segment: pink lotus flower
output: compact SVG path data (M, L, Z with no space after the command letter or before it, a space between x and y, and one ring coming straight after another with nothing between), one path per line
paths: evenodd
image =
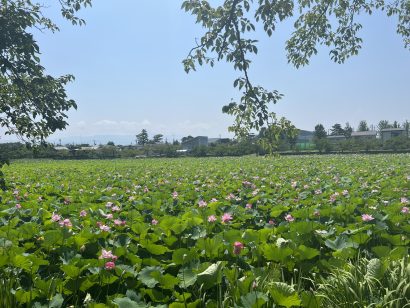
M209 201L212 202L216 202L219 201L215 198L213 198Z
M115 263L111 261L107 262L105 264L105 269L107 270L111 270L115 269Z
M115 261L119 258L117 256L112 253L112 251L108 251L104 249L103 248L100 256L99 259L110 259L114 261Z
M115 225L120 226L124 226L126 223L126 221L118 219L115 219L114 222Z
M61 220L61 216L57 214L53 213L51 219L52 221L57 222Z
M233 251L233 252L235 255L239 255L244 248L244 244L240 242L236 241L238 242L235 242L233 246L234 246Z
M113 202L107 202L106 204L106 208L111 208L113 206Z
M119 206L114 206L110 209L114 212L120 212L120 210L121 210Z
M19 203L18 202L15 206L16 209L21 209L21 204Z
M212 215L208 216L208 222L212 222L211 223L216 221L217 219L215 215Z
M409 212L409 208L407 207L402 207L401 212L401 213L408 214Z
M106 219L113 219L113 214L109 213L110 214L106 214L104 215Z
M252 187L252 183L248 181L243 181L242 184L243 186L248 187Z
M153 225L157 225L158 224L158 220L154 219L152 219L151 224Z
M259 192L259 189L255 189L252 193L252 196L256 196Z
M72 223L71 223L70 219L65 219L61 221L60 220L59 224L61 227L65 227L70 228L72 227Z
M143 192L144 190L144 194L145 193L149 192L148 186L147 188L145 185Z
M274 225L275 224L274 219L273 221L272 219L268 221L269 226L270 225Z
M69 205L71 202L71 200L67 198L66 199L65 198L63 202L65 205Z
M401 201L402 204L408 204L409 202L407 198L405 197L401 197L400 201Z
M235 195L231 193L224 199L229 200L235 199Z
M289 222L293 222L295 220L293 216L291 214L287 214L285 217L285 220Z
M316 189L315 192L316 195L318 195L322 194L322 190L320 189Z
M224 223L228 222L233 219L232 215L229 213L224 213L221 218L221 222Z
M80 217L86 217L87 216L87 212L84 210L83 209L80 213Z
M175 190L172 194L172 198L175 199L179 198L178 197L178 194Z
M252 204L248 203L249 204L246 204L245 208L248 209L252 209Z
M350 195L349 194L348 190L343 190L342 195L343 193L343 197L344 196Z
M364 214L360 217L362 217L362 221L366 222L374 220L374 217L372 215L366 214Z
M207 206L207 202L203 201L205 200L200 200L198 203L198 205L200 208L205 207Z
M99 226L100 230L105 232L109 232L110 231L110 227L106 225L103 224Z

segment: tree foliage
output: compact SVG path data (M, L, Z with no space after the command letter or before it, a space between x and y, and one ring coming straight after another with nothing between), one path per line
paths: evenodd
M322 124L318 124L315 126L314 137L317 139L322 139L326 138L327 134L325 129L323 125Z
M67 126L66 113L70 108L76 108L75 102L67 97L65 89L66 84L73 80L73 75L55 77L48 75L40 62L40 49L32 34L34 29L54 31L58 30L57 24L42 14L43 8L40 4L27 0L12 1L8 0L1 0L0 14L0 124L5 130L5 134L13 134L23 139L34 143L41 142L54 131L63 129ZM60 1L62 14L74 24L82 24L85 22L74 15L83 6L90 5L90 0Z
M194 139L194 137L190 135L189 136L183 137L182 136L181 142L183 143L188 141L192 139Z
M379 122L377 126L378 131L382 131L384 129L390 128L393 126L387 121L389 120L383 120L379 121Z
M298 133L298 129L294 126L289 121L284 118L277 119L274 113L269 114L270 120L268 123L267 127L262 127L259 136L258 140L258 144L262 147L263 150L270 154L273 154L273 152L277 151L281 139L285 139L289 141L293 145L295 144Z
M154 144L161 143L163 139L163 135L161 134L158 134L154 135L152 140Z
M330 58L335 62L342 63L352 55L357 55L361 47L362 40L358 33L362 26L357 19L360 14L371 14L376 10L383 11L389 16L395 15L398 20L397 31L403 37L405 47L410 48L410 6L408 0L400 0L389 2L382 0L337 1L333 0L310 1L300 0L296 1L286 0L225 0L221 3L214 5L205 0L187 0L182 3L182 8L196 17L196 22L204 28L205 32L188 54L183 62L186 72L196 69L197 65L208 64L212 66L218 61L225 61L233 64L234 69L242 73L232 84L243 93L239 101L232 101L227 105L223 107L223 111L235 117L234 123L230 128L236 135L245 136L253 129L259 130L263 126L267 127L270 117L269 105L277 103L282 96L277 90L267 90L261 86L253 84L249 75L249 71L252 55L258 52L257 43L254 33L258 22L262 26L267 35L271 36L279 23L294 17L294 31L286 43L287 58L296 68L309 64L310 58L318 52L318 45L328 45Z
M46 137L58 130L62 130L68 125L66 112L70 109L76 108L76 104L73 100L68 98L65 89L66 84L75 78L71 75L54 77L46 73L40 61L40 49L33 36L33 30L37 29L41 31L48 30L52 32L58 31L57 25L50 19L43 15L43 6L30 0L0 0L0 124L5 134L14 135L31 144L43 143ZM59 0L62 15L74 24L84 24L83 20L74 14L83 7L91 4L91 0ZM0 169L7 161L7 157L0 157ZM3 175L0 171L0 186L4 187Z
M352 134L353 130L353 129L348 122L345 125L344 129L343 127L343 134L346 138L350 138Z
M367 122L364 120L363 120L359 122L358 131L361 132L365 131L369 131L369 128Z
M142 145L143 146L145 145L149 142L147 130L146 129L142 129L140 133L136 135L137 143L138 145Z
M342 124L337 123L333 125L331 129L331 135L333 136L337 136L344 135L344 130L341 125Z

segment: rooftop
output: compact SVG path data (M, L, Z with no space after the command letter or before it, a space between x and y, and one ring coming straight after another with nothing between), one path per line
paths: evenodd
M352 132L351 136L353 137L356 136L373 136L377 135L377 131L358 131L356 132Z
M327 138L330 139L344 139L347 138L343 135L328 135Z
M388 128L380 130L383 132L396 131L404 131L407 129L403 128Z

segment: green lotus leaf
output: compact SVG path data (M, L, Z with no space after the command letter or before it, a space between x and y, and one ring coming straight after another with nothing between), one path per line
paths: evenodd
M66 264L62 264L64 265L61 265L61 268L67 276L71 278L75 278L79 276L81 272L81 269L73 265Z
M151 254L156 255L162 255L165 253L170 251L166 246L158 245L150 243L148 243L144 245L144 248L148 250Z
M123 297L119 298L116 298L112 301L120 308L145 308L148 306L144 303L138 303L134 301L127 297Z
M196 244L196 247L204 252L205 256L211 259L216 258L218 257L221 252L222 249L224 249L222 239L218 238L199 238Z
M195 258L196 258L196 253L192 250L190 250L185 248L181 248L174 251L172 257L172 262L178 265L186 264L190 262Z
M202 299L199 299L195 301L190 303L183 303L175 302L170 304L169 307L170 308L194 308L199 307L202 301L200 300Z
M175 285L178 285L180 281L178 278L173 276L169 274L165 274L159 278L159 282L162 288L172 290L174 289Z
M24 270L28 272L30 272L30 271L32 267L32 262L28 256L21 255L17 255L12 258L12 265L16 267Z
M275 208L274 206L270 212L270 216L273 218L277 218L278 217L283 213L289 210L289 207L285 206L275 206Z
M61 231L59 230L48 230L50 231L46 231L43 236L44 240L42 244L45 246L52 246L58 244L62 244L63 239L63 235Z
M276 245L272 244L266 244L262 246L262 252L264 257L269 261L273 261L280 262L284 263L288 257L292 255L293 251L291 248L287 247L277 247Z
M206 290L221 282L222 276L222 272L223 264L221 261L217 261L219 262L210 265L207 269L202 272L197 274L197 281L198 285L202 286Z
M303 245L300 245L297 249L297 251L299 255L299 259L301 260L312 259L320 254L319 250L313 248L307 247Z
M331 249L334 250L340 250L346 248L352 247L357 248L358 246L358 244L349 240L346 236L340 235L341 236L337 236L336 239L332 241L333 240L328 239L325 241L325 245Z
M241 303L243 308L255 308L262 307L267 301L268 303L268 298L265 294L260 292L254 291L241 296Z
M285 283L279 282L273 282L270 287L269 289L269 293L270 293L273 299L278 305L288 307L296 306L300 306L301 302L298 295L295 291L293 287Z
M197 280L197 275L193 269L188 267L186 268L181 268L178 274L178 278L180 282L179 285L180 287L185 289L193 285Z
M51 308L58 308L62 307L64 300L63 296L60 294L56 294L51 300L48 307Z
M154 288L159 282L161 275L162 277L163 270L161 267L157 266L149 266L144 268L140 271L138 275L138 279L149 288Z
M15 297L20 304L25 304L39 297L40 296L39 292L34 289L34 290L29 291L25 291L21 289L15 292Z
M168 302L169 300L169 296L166 296L162 290L152 289L141 289L142 293L148 295L151 300L157 303L161 303Z

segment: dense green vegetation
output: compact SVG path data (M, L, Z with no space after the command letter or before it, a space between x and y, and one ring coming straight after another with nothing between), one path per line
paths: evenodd
M384 307L404 307L410 299L408 252L409 237L410 155L406 155L291 157L270 158L158 159L95 161L38 161L16 162L5 169L9 189L1 194L0 215L0 307L66 307L70 305L92 307L234 307L298 307L330 307L335 295L339 301L334 307L362 307L369 305Z
M51 145L46 147L28 148L23 144L19 143L8 143L0 144L0 159L28 159L32 158L69 159L102 159L147 157L166 157L189 156L199 157L210 156L220 157L223 156L242 156L252 154L265 155L269 153L261 144L260 140L254 139L250 139L241 141L233 140L226 142L213 143L208 146L202 146L196 147L187 152L177 152L183 148L180 144L156 143L158 144L147 144L143 146L116 146L112 142L92 148L88 144L68 145L65 150L57 150ZM276 151L283 154L314 153L366 153L393 152L410 152L410 139L404 136L400 136L388 140L384 142L379 139L349 139L338 141L330 141L326 139L315 140L315 144L310 142L291 144L285 139L280 141L277 146Z

